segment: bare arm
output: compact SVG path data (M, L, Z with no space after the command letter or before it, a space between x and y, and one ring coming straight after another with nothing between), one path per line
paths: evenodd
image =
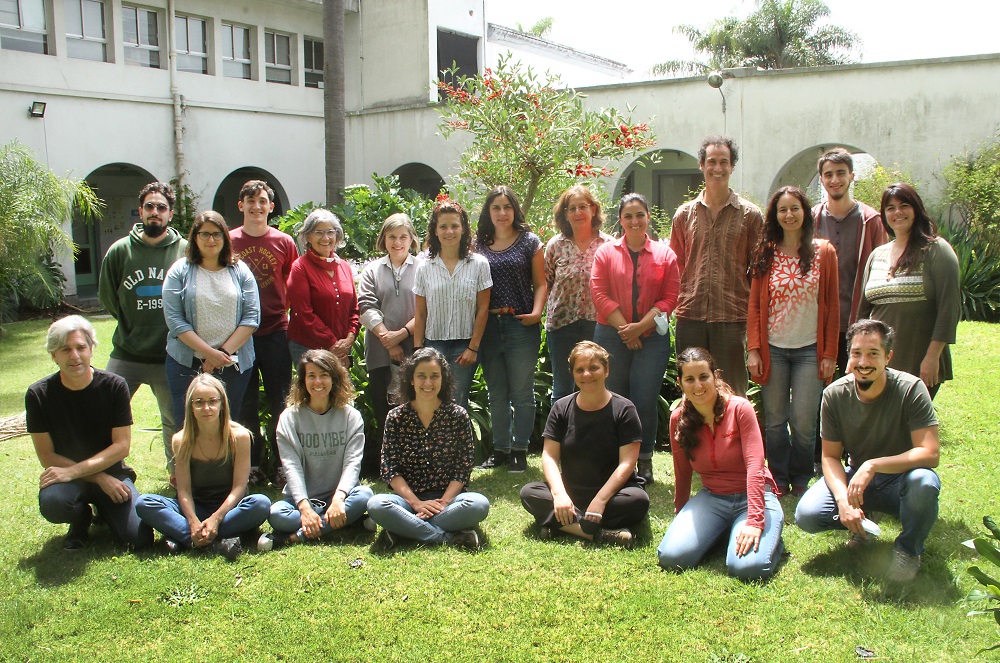
M413 334L415 347L421 347L424 345L427 316L427 305L426 298L417 294L415 297L415 312L413 320Z
M864 491L877 473L888 474L898 474L918 468L933 468L938 466L940 449L938 426L935 425L911 431L912 448L897 455L870 459L861 464L852 478L847 488L847 498L852 507L861 508L864 502Z
M561 526L566 526L576 522L576 507L567 492L562 479L560 467L561 451L561 444L553 439L545 438L543 443L542 464L543 473L553 497L553 504L555 517Z
M544 309L548 290L545 271L545 263L543 250L540 246L533 256L532 261L533 301L533 308L531 314L524 314L516 316L525 326L537 324L540 322Z
M626 484L636 466L640 451L641 442L637 441L619 447L619 463L615 470L587 508L588 513L603 514L607 504Z

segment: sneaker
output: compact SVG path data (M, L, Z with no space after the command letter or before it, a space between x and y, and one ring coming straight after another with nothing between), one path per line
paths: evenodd
M399 545L401 541L401 538L383 527L382 531L383 549L387 551L391 550Z
M506 466L509 464L510 459L510 455L508 452L500 451L494 451L481 465L477 466L477 469L486 470Z
M168 554L180 554L183 550L183 546L177 542L169 539L165 539L164 543Z
M223 555L227 560L231 562L235 561L242 552L242 545L239 537L232 537L216 541L213 545L213 550Z
M808 484L793 484L791 488L791 494L796 497L800 497L804 495L808 488Z
M263 487L267 485L268 481L266 474L258 467L252 467L248 477L248 487Z
M373 532L377 531L377 525L373 519L369 515L362 518L361 524L363 528L368 531Z
M867 533L857 534L851 533L846 544L848 549L855 552L863 550L872 544L875 537L865 534Z
M452 546L472 550L479 549L480 541L477 532L473 529L465 529L451 533L446 541Z
M630 530L626 528L618 529L601 529L597 538L598 542L613 545L617 545L628 550L632 549L634 545L634 537Z
M513 450L509 457L509 462L508 471L511 473L521 473L525 472L527 468L526 451L522 450Z
M555 539L555 528L548 526L541 526L538 534L538 538L543 541L549 541Z
M644 480L646 486L651 486L654 482L653 467L651 459L639 459L637 465L637 475Z
M913 581L919 570L921 563L921 556L917 555L910 555L896 547L894 550L894 559L888 571L887 578L890 582L897 583L907 583Z
M68 531L63 543L64 550L70 551L74 551L82 549L89 538L89 528L93 519L93 512L89 505L87 505L85 512L78 520L70 524Z

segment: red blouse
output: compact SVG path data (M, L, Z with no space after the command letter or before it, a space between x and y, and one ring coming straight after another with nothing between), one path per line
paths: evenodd
M591 288L598 323L607 325L609 315L618 308L628 322L638 321L655 306L668 315L675 309L680 285L680 274L676 257L668 245L647 239L638 256L638 277L639 293L636 316L632 315L632 291L634 271L633 264L624 234L620 239L603 244L596 252L591 279Z
M311 349L328 349L337 341L352 333L356 336L360 327L358 302L352 269L348 262L335 256L333 261L328 262L313 252L309 250L293 263L287 284L287 294L290 307L290 319L288 327L288 339Z

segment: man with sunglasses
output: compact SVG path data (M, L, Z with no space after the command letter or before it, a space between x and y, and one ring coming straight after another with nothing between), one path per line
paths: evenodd
M107 370L124 378L132 397L142 384L147 384L156 398L161 420L164 448L168 469L173 475L173 461L170 441L176 430L172 409L172 402L164 370L167 327L163 313L162 284L167 271L174 262L183 256L188 242L171 226L175 196L169 184L154 181L143 188L138 197L140 222L135 224L129 235L115 242L108 251L102 264L99 281L99 299L117 323Z

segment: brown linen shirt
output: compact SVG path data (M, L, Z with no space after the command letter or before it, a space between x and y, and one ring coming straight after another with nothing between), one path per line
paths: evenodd
M704 201L704 191L695 199L681 205L673 217L670 241L670 246L676 255L681 274L680 292L676 312L678 317L709 322L746 322L750 289L750 279L746 273L763 231L763 217L759 208L730 190L731 196L716 219L712 219L708 208Z

